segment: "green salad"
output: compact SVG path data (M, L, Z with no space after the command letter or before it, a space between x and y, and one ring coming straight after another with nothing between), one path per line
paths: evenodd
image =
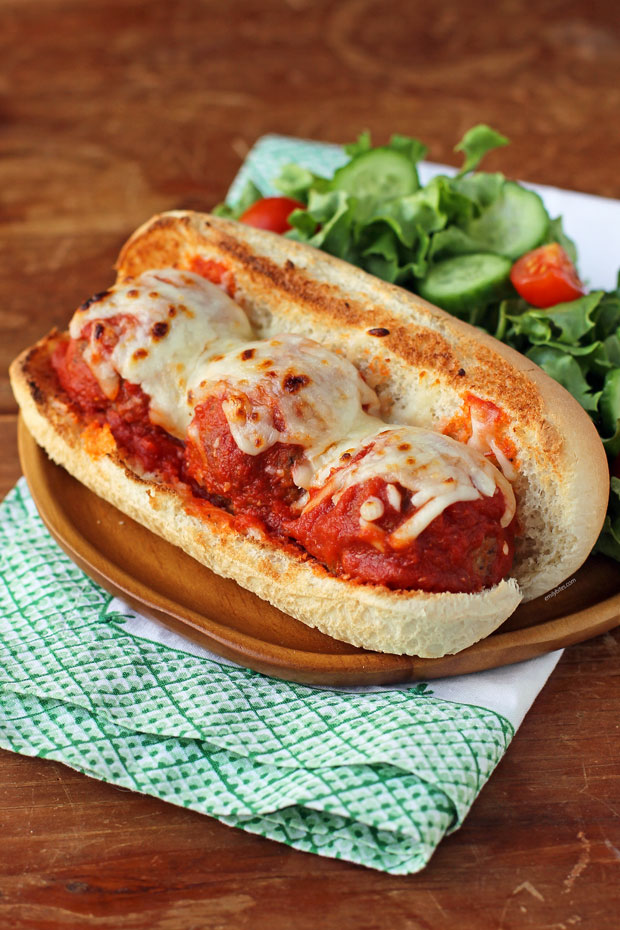
M293 163L285 166L272 185L284 195L280 198L267 198L250 182L235 205L221 204L213 212L279 231L287 237L314 245L383 279L411 290L451 313L483 329L533 360L576 398L593 419L608 454L611 476L608 514L596 550L620 561L620 273L616 290L586 292L577 275L576 247L563 231L561 218L552 218L539 195L500 174L478 170L482 158L491 150L508 143L508 139L482 124L467 132L455 150L463 154L463 167L453 176L440 174L422 186L417 167L427 148L416 139L394 134L387 145L373 147L369 133L363 133L355 143L344 147L349 160L327 179Z

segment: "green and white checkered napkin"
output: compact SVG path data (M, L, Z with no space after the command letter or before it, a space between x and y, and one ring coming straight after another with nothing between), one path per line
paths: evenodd
M23 479L0 506L0 746L24 754L52 758L95 777L214 816L224 822L301 849L398 874L414 873L425 865L444 835L456 829L505 751L513 733L558 660L559 652L514 667L425 684L379 689L328 690L279 681L225 662L153 621L141 617L93 583L60 550L44 528ZM272 167L275 147L283 160L297 157L293 141L267 137L258 165Z
M134 612L90 581L60 550L44 528L23 479L0 506L0 746L24 754L52 758L95 777L212 815L225 822L305 850L404 875L422 869L444 835L457 828L505 750L519 722L558 659L558 653L502 670L410 687L332 691L279 681L224 662Z

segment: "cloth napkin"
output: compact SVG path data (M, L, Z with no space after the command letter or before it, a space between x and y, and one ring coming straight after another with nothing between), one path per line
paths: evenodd
M226 823L305 850L401 875L421 870L444 835L457 828L505 751L520 721L561 655L557 652L507 668L441 681L388 688L328 690L273 679L224 661L133 611L92 582L58 548L39 518L23 478L0 506L0 746L18 753L55 759L91 776L209 814Z
M303 850L400 875L423 869L443 836L457 829L506 749L519 724L557 662L559 651L516 665L463 677L384 688L326 689L277 680L227 662L133 610L98 587L62 553L41 522L23 478L0 506L0 747L24 754L55 759L91 776L216 817L223 822ZM266 194L281 165L290 159L327 174L344 160L340 148L271 136L260 139L231 188L232 201L249 177Z

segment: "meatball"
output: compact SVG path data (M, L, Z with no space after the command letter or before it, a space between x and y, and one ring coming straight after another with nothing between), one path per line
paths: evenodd
M397 589L415 589L430 592L475 592L498 583L510 570L514 554L515 520L503 528L502 519L505 509L504 497L499 487L491 498L483 496L476 500L457 502L447 507L416 537L395 547L390 540L392 533L415 512L411 502L411 493L401 486L388 483L380 477L375 477L354 485L335 497L325 497L314 507L308 508L288 529L307 551L321 562L333 573Z

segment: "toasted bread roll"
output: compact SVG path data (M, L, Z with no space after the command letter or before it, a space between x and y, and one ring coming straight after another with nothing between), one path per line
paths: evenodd
M312 541L312 524L307 515L329 484L335 494L324 521L343 520L337 509L349 472L326 451L304 450L299 427L277 434L289 438L295 481L286 480L286 514L281 506L272 524L262 511L260 524L239 522L240 494L230 505L220 474L217 494L194 506L175 484L134 465L107 427L94 433L61 388L52 359L63 336L54 333L18 358L10 368L13 387L29 430L50 456L94 491L219 574L230 577L298 619L339 639L374 650L432 657L460 651L496 629L522 599L545 593L575 571L591 551L605 514L608 477L604 451L590 418L570 395L525 357L404 290L384 283L328 255L276 235L203 214L176 212L155 217L130 237L117 262L118 288L109 299L114 302L121 291L138 291L147 271L175 279L169 268L201 275L222 286L248 316L253 340L276 340L286 333L312 340L341 359L334 372L351 363L362 377L354 392L366 418L380 417L381 430L356 449L369 462L387 435L415 440L416 430L443 434L440 447L454 439L477 476L471 488L433 508L436 498L412 489L407 529L391 527L393 545L408 545L450 501L497 496L505 502L502 526L513 520L508 498L517 499L515 554L510 576L480 590L443 591L398 588L399 570L383 585L380 566L369 580L343 568L357 564L348 551L328 559L325 545L310 556L301 533L293 545L284 539L290 527L301 526ZM183 379L166 374L163 388L154 363L143 376L156 424L182 446L189 421L189 446L196 445L198 403L217 400L230 420L231 397L239 405L238 381L233 392L225 355L236 351L234 338L214 360L210 354L205 371L219 373L214 387L195 377L180 409L169 401ZM388 478L380 488L373 471L368 486L377 492L356 503L356 517L378 552L385 547L375 531L387 510L394 520L408 485ZM509 550L500 530L474 549L482 585L499 544ZM140 367L124 352L125 378ZM248 338L244 323L235 318L235 338ZM99 380L112 395L119 361L109 380ZM200 456L194 451L190 465L202 479ZM71 335L79 334L85 318L75 316ZM120 313L115 303L105 311L114 323ZM403 476L400 459L386 475ZM222 309L217 319L234 317L236 310ZM254 341L243 358L258 358ZM300 477L310 463L315 477ZM300 383L292 380L286 390L295 393ZM100 373L90 349L89 364ZM343 451L335 440L325 448ZM486 475L496 465L497 477Z

